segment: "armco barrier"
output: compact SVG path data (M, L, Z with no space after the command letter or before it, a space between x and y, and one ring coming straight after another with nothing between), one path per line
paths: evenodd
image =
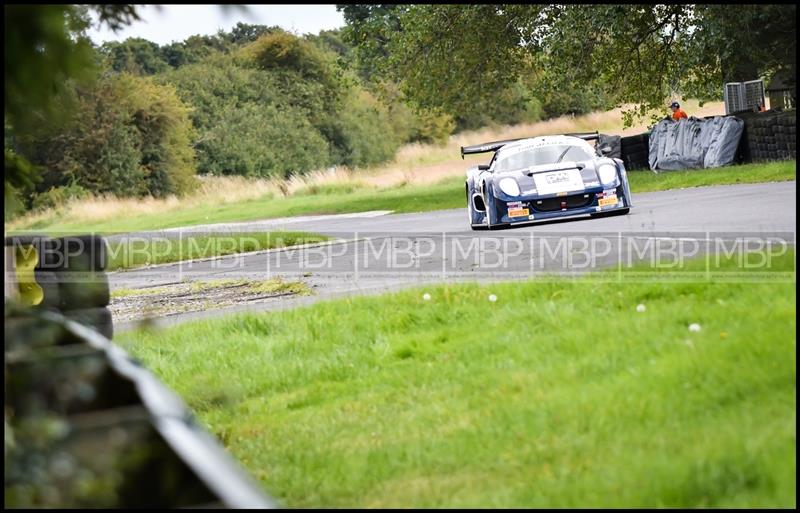
M182 401L150 373L102 335L54 312L15 305L6 299L5 324L5 432L5 507L57 507L61 508L128 507L191 507L270 508L276 506L218 444L194 420Z

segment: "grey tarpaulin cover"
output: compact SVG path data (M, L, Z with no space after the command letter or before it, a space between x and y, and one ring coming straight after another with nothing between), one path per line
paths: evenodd
M712 118L702 119L692 117L676 121L669 119L661 120L651 131L649 143L649 168L654 171L720 167L733 162L744 127L744 123L741 119L731 116L717 116Z

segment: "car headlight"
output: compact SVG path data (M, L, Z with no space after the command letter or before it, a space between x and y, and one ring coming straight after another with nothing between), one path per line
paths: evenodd
M512 178L504 178L499 181L499 188L506 194L510 196L520 196L520 190L519 186L516 181Z
M597 169L600 180L602 184L616 184L617 174L616 166L609 164L600 164Z

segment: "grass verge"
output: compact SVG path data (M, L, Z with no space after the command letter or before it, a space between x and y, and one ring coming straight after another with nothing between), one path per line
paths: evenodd
M778 182L796 179L796 160L742 165L718 168L661 172L657 174L647 171L634 171L628 173L629 180L632 192L648 192L693 187L747 183Z
M662 280L618 282L591 277L484 285L440 285L383 296L331 301L295 310L190 323L164 330L123 333L116 339L182 396L204 424L276 496L290 507L793 507L796 502L796 394L795 283L705 281L678 283ZM772 259L771 270L795 272L794 252ZM722 271L743 271L732 258L719 266ZM687 264L686 271L706 270L703 259Z
M106 221L73 223L50 218L16 228L54 232L96 232L107 233L132 232L213 223L256 220L280 217L320 214L336 214L382 210L391 210L398 213L421 212L461 207L465 206L463 174L431 184L378 188L362 184L352 184L310 187L286 198L253 199L216 206L194 206L172 212L166 217L162 212ZM629 173L629 180L634 193L710 185L783 181L796 179L796 160L726 167L714 169L668 172L657 174L647 171L634 171Z
M180 236L136 237L109 240L109 254L108 270L117 270L196 259L259 251L276 248L321 242L329 240L328 236L299 232L250 232L203 235L188 234Z

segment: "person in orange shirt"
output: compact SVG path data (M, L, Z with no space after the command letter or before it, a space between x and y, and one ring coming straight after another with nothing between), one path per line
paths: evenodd
M681 109L679 104L677 101L673 101L670 106L672 110L672 119L676 121L680 120L681 118L688 119L687 114Z

